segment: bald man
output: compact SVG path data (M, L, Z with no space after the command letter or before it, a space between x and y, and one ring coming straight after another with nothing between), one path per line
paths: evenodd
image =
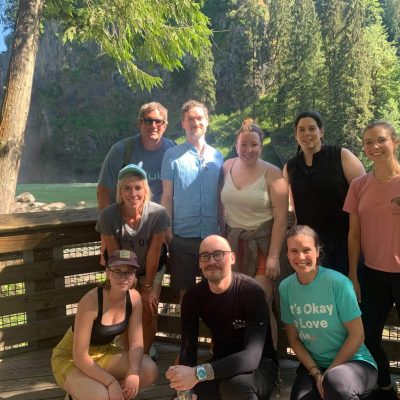
M182 332L182 341L179 359L180 365L170 367L166 374L172 388L178 390L193 389L199 400L247 400L254 399L265 400L269 399L276 385L278 368L278 364L272 342L268 310L263 289L254 279L240 273L232 272L235 256L226 240L220 236L212 235L204 239L201 243L199 253L199 265L205 279L187 291L183 299L181 312ZM213 341L213 358L203 365L197 365L197 352L199 317L210 328Z

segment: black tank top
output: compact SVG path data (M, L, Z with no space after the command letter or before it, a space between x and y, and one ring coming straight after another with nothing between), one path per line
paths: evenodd
M127 291L126 297L125 318L122 322L112 325L104 325L101 323L103 312L103 290L102 286L97 288L98 302L98 314L96 318L93 323L90 341L90 345L93 346L108 344L112 342L116 336L124 332L127 328L129 323L129 319L132 313L132 305L129 291Z
M317 231L323 241L336 237L347 237L348 229L348 214L342 210L348 188L348 184L345 178L341 161L341 148L337 146L323 145L320 151L314 154L313 159L312 166L307 166L302 151L288 161L287 166L288 175L294 202L295 211L298 223L304 225L308 225Z

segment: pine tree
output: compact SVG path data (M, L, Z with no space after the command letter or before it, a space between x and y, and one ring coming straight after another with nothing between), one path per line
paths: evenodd
M215 69L217 81L217 95L220 111L229 112L237 109L241 109L255 102L264 92L264 78L266 67L266 34L268 19L268 10L264 1L260 0L237 0L231 2L231 7L225 21L223 40L219 41L214 53L219 60Z
M368 65L368 60L363 29L366 22L366 8L364 0L339 0L335 1L323 0L318 3L326 59L327 79L327 94L328 104L326 108L327 122L327 129L332 141L355 150L359 145L359 133L361 129L372 116L369 106L371 97L371 77Z
M285 53L285 57L282 61L282 65L280 73L282 77L278 82L274 115L280 126L291 124L298 112L303 110L314 109L323 107L322 99L325 91L326 85L324 70L324 55L322 49L322 40L319 21L315 9L314 0L295 0L291 12L291 26L287 49Z

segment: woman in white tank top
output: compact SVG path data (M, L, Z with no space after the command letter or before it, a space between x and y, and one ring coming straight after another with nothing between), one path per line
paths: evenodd
M238 157L227 160L224 165L224 184L221 194L221 200L225 208L225 213L227 228L227 238L236 254L237 258L235 267L237 271L245 273L253 277L258 281L265 291L270 313L272 333L275 347L277 343L277 328L276 319L272 310L272 305L274 290L274 281L280 276L280 256L285 237L287 226L288 200L288 188L280 169L273 165L260 159L262 150L263 136L262 130L250 119L246 119L237 134L236 143L236 149Z

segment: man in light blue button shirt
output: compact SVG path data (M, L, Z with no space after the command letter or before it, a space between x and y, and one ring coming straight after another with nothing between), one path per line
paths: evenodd
M172 222L172 227L166 236L170 243L171 279L171 285L180 290L180 302L187 289L194 286L196 278L199 274L199 263L198 258L200 242L204 238L212 234L220 234L220 223L221 217L219 195L222 184L222 175L223 158L220 152L207 144L205 140L205 135L208 124L208 111L205 105L194 100L190 100L182 106L182 126L186 133L186 142L166 151L162 162L161 173L163 188L161 203L166 209Z

